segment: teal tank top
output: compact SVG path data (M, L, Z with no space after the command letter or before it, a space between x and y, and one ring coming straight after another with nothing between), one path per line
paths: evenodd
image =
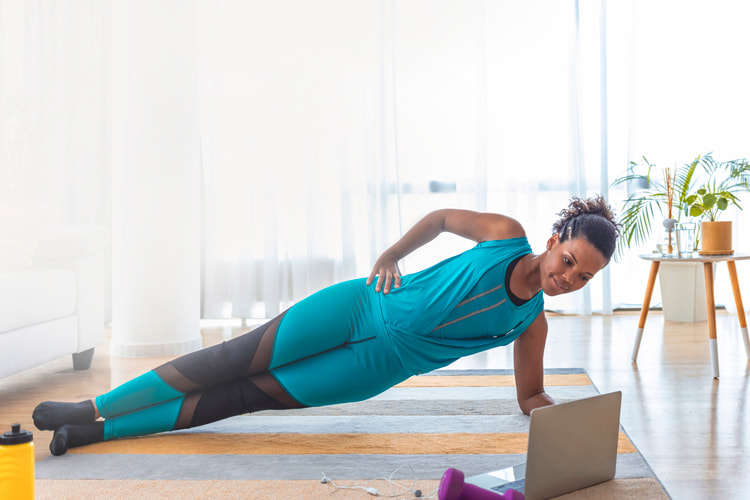
M543 295L541 291L529 300L517 305L509 295L505 281L507 266L519 257L532 252L526 237L482 242L471 249L419 272L403 276L400 287L387 294L377 293L387 335L404 366L412 373L423 373L446 365L461 357L511 343L537 318L544 308Z

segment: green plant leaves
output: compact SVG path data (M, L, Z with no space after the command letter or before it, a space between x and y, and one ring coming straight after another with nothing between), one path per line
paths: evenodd
M711 209L716 203L717 199L716 195L709 193L705 193L704 189L704 194L702 194L702 199L703 205L705 209Z
M750 191L750 163L744 159L718 163L709 153L698 156L690 163L676 169L672 188L674 193L673 206L678 214L701 219L716 220L720 213L732 205L742 209L738 195ZM664 217L667 204L667 194L665 184L661 182L659 176L652 173L661 171L643 156L642 163L631 162L625 174L615 179L611 186L625 185L628 189L629 195L624 202L619 221L622 226L622 237L618 239L616 258L622 254L632 244L641 245L648 242L652 228L659 216Z

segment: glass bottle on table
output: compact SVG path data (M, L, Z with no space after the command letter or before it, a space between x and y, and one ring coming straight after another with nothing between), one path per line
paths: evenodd
M664 257L678 257L679 254L678 249L678 244L676 231L677 225L677 220L672 218L666 218L663 222L664 231L661 239L657 245L657 251Z
M679 257L691 257L696 248L696 223L690 222L678 223L676 226L677 244Z

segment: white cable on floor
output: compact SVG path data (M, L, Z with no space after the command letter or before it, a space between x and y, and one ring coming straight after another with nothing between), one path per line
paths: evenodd
M386 498L399 498L406 494L410 498L421 498L428 499L437 497L438 489L435 490L427 496L423 496L421 490L414 488L416 480L413 468L410 464L404 464L399 467L388 477L377 478L376 480L386 481L389 485L391 490L389 494L380 491L373 487L356 485L352 486L342 486L338 485L323 472L322 475L321 483L327 484L333 489L332 493L341 490L360 490L374 496ZM405 486L393 480L394 475L406 467L410 468L412 475L412 481L411 486ZM400 491L394 491L396 487Z

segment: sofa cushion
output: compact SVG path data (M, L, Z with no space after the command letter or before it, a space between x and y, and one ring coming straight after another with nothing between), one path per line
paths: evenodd
M75 275L71 270L50 268L51 269L30 269L0 273L0 302L3 312L0 316L0 333L76 314L76 292Z
M40 236L50 217L50 213L39 207L31 205L25 206L0 204L0 273L8 272L23 269L28 269L32 267L32 261Z
M64 318L20 328L6 332L0 332L0 357L2 361L0 365L0 378L31 368L77 351L77 338L78 322L76 316L69 316Z

